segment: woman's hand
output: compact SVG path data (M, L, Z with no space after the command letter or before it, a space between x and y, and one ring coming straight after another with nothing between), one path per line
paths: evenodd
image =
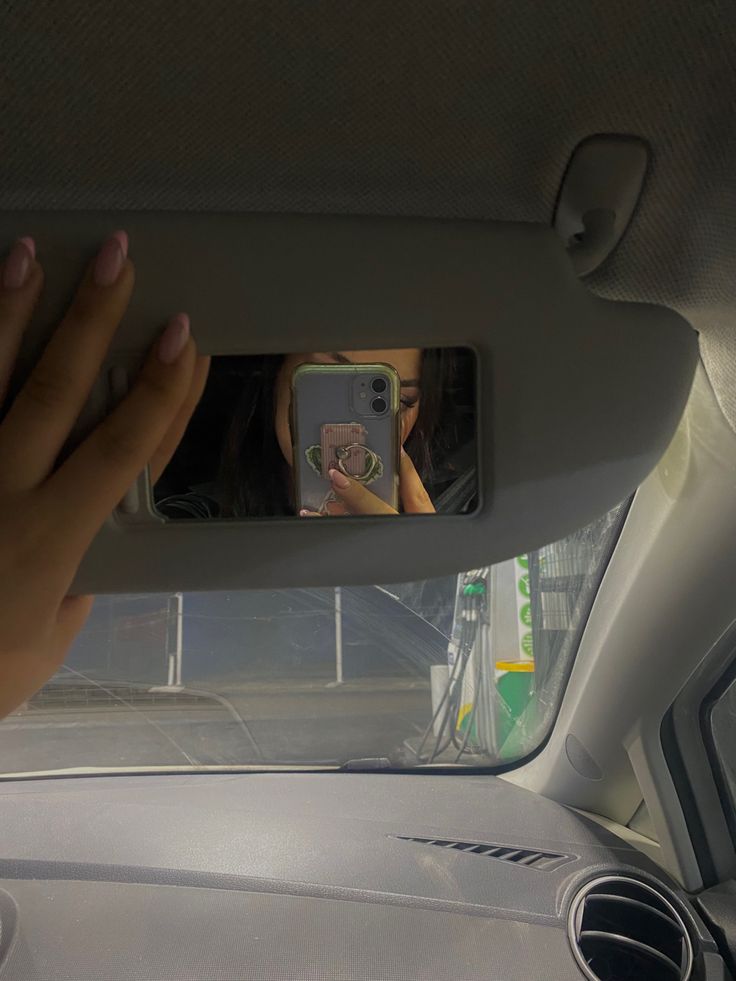
M367 515L395 515L399 513L360 482L347 476L340 470L329 470L332 488L337 501L326 506L329 514ZM403 513L434 513L435 509L408 454L402 448L400 462L399 487ZM301 512L303 516L313 516L313 512Z
M186 314L174 315L147 358L134 387L106 419L57 468L56 461L96 379L112 337L128 305L134 282L133 264L127 259L128 236L118 231L103 246L86 273L71 305L0 426L0 718L30 696L56 671L89 612L93 598L67 595L81 559L98 530L149 461L160 472L186 425L206 379L207 359L198 357ZM3 402L20 342L42 287L43 277L32 238L18 240L0 269L0 406Z

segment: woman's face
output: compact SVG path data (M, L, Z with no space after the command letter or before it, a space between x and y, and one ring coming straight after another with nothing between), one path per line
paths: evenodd
M293 461L289 417L291 394L290 386L292 373L297 366L304 363L321 363L325 364L344 363L383 363L391 365L397 372L401 380L401 401L402 445L406 440L416 422L419 410L421 363L421 348L359 351L344 351L328 353L305 353L286 356L279 372L276 385L275 430L279 445L285 458L291 467Z

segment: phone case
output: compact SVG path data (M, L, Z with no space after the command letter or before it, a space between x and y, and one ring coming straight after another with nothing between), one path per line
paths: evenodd
M304 364L297 367L292 375L291 423L297 508L324 513L328 502L335 499L327 473L330 468L343 469L387 503L398 510L398 478L400 383L395 369L385 364ZM376 378L385 379L387 387L381 396L387 403L387 410L378 416L370 413L371 383Z
M321 475L329 480L329 469L345 469L350 474L362 475L366 473L366 467L370 458L366 450L367 434L366 428L362 423L335 424L325 423L320 427L321 439Z

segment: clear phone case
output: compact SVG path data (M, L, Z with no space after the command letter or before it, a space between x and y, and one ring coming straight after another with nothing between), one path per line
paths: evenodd
M362 482L373 493L398 510L398 478L400 383L396 370L386 364L303 364L295 369L292 379L291 422L297 507L325 514L328 503L335 500L327 473L330 468L342 469L351 477ZM373 411L377 401L385 403L385 410Z

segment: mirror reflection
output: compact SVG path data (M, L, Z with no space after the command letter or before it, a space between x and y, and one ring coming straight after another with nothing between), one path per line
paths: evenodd
M168 520L209 520L292 515L312 519L365 514L470 513L477 506L475 358L466 348L413 348L357 351L309 352L299 354L213 357L207 384L179 447L153 488L154 506Z

